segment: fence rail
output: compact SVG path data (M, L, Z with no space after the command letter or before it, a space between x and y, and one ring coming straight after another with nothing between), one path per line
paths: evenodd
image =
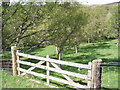
M46 61L59 64L72 66L86 69L90 69L88 65L75 63L63 61L52 59L48 60L47 58L35 56L27 54L21 53L17 53L18 56L21 56L33 59Z
M27 65L34 67L35 67L47 70L52 71L63 74L69 75L83 79L84 79L88 80L88 76L87 75L77 74L79 73L74 73L72 72L59 69L60 70L50 67L49 67L42 65L38 65L30 62L22 61L17 61L17 63ZM31 69L27 70L30 71L30 70ZM53 64L53 63L52 62L52 64ZM55 65L56 65L56 64L55 63Z
M13 68L13 75L17 75L17 74L21 76L25 75L26 73L31 74L35 76L42 77L42 78L46 78L47 83L48 85L50 84L50 80L52 80L66 84L73 86L76 88L100 88L101 86L101 64L102 60L101 59L93 60L93 62L89 62L88 64L89 65L76 63L63 61L52 59L51 60L47 54L46 58L35 56L31 55L18 52L17 48L15 47L17 46L12 46L14 47L11 47L12 56ZM74 67L83 68L88 70L88 75L85 75L77 73L64 70L61 69L57 64L65 65ZM82 85L75 82L71 79L68 75L72 76L86 80L87 80L87 85ZM20 56L25 57L33 59L40 60L38 63L33 63L26 61L21 61L19 57ZM50 75L50 71L51 71L62 74L62 75L66 80L58 78L51 76ZM32 71L32 70L36 68L45 69L46 71L46 75ZM31 66L28 70L27 68L27 70L20 67L20 64ZM46 61L46 66L41 64L45 63ZM50 63L52 66L54 67L50 67ZM24 73L19 73L22 72Z

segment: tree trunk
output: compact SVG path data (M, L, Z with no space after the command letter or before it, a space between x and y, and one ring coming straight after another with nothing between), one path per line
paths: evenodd
M58 47L56 45L56 53L58 56Z
M90 43L90 38L88 38L88 43Z
M58 60L61 60L62 59L61 54L61 53L60 51L57 55ZM60 67L61 67L60 63L59 66Z
M77 51L77 46L75 44L76 53L77 55L78 49Z
M120 47L120 41L117 41L119 42L115 45L118 47Z

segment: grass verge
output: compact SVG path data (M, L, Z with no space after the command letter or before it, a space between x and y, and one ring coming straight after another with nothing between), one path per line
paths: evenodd
M1 70L2 76L1 74L0 78L2 78L1 82L2 80L1 84L2 82L2 87L1 85L0 89L3 88L49 88L49 87L42 84L40 84L33 82L28 79L17 76L12 76L5 72L6 71Z

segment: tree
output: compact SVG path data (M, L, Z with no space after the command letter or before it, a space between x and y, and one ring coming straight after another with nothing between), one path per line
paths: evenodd
M78 33L82 33L81 27L87 22L87 15L82 9L82 5L80 5L76 3L72 4L68 3L63 3L65 4L58 5L60 4L56 5L56 7L53 12L53 20L52 18L50 24L49 28L52 29L56 29L58 30L51 31L48 33L52 36L50 37L54 39L50 41L52 45L53 44L57 46L55 47L58 47L58 55L57 55L59 60L61 60L61 54L65 46L71 46L71 45L76 43L72 43L76 37L75 34Z
M116 37L117 33L116 28L115 30L115 26L118 24L114 21L117 21L115 17L117 17L117 15L115 15L117 10L114 5L109 5L111 6L107 5L103 5L99 6L93 7L92 6L88 8L86 8L86 10L89 14L88 20L88 24L84 27L85 31L84 33L83 33L87 41L88 39L88 42L95 42L95 40L102 39L112 38Z
M43 43L43 42L49 40L46 38L50 37L46 34L47 32L45 26L47 23L49 19L49 15L48 14L50 13L49 8L49 6L45 5L42 5L42 3L39 3L39 5L37 5L33 2L34 3L31 2L27 3L25 4L27 5L22 5L21 3L17 3L10 6L5 6L3 2L2 5L3 8L2 11L3 24L2 22L3 38L3 48L6 49L10 47L12 45L17 44L15 45L23 47L27 46L31 46L32 47L28 49L30 49L34 47L38 46ZM50 8L51 10L52 8L52 7Z

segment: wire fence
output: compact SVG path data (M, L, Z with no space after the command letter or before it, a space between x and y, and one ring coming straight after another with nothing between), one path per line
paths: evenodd
M114 88L118 89L118 84L120 81L118 78L118 74L119 74L118 70L120 69L120 63L116 62L111 62L109 63L102 63L102 70L101 83L101 87L106 88Z
M10 74L11 76L12 74L12 59L11 52L9 51L2 51L2 53L0 55L0 69L1 67L3 71L4 70Z
M120 63L114 62L111 62L107 63L102 63L102 69L101 84L101 88L107 89L110 88L108 89L113 88L117 88L118 90L118 84L120 81L118 78L118 71L120 68ZM11 52L9 51L3 51L0 55L0 68L1 68L7 72L11 75L12 75L12 59Z

